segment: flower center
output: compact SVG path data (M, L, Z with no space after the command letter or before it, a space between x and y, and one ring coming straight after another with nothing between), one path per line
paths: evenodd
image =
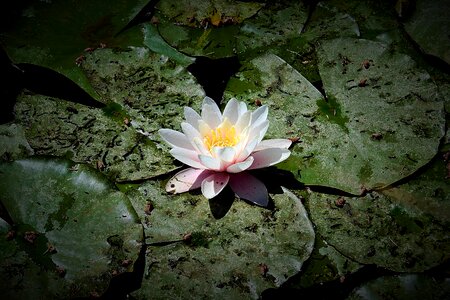
M234 146L239 142L240 138L236 133L235 127L230 125L227 121L222 122L215 130L211 130L209 134L204 137L204 144L210 152L214 147L230 147Z

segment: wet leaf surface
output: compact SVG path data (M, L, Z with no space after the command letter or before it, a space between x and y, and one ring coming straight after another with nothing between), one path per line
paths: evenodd
M166 173L176 168L166 146L160 141L157 131L161 127L179 129L184 105L197 107L202 100L204 92L195 82L192 76L182 67L176 65L165 57L150 52L143 47L123 52L114 52L107 49L94 51L87 57L84 67L93 86L109 103L105 110L93 109L43 96L23 93L15 108L17 116L16 120L24 126L25 134L31 146L37 154L67 156L76 161L89 163L118 181L135 180L152 177Z
M375 264L391 270L402 272L419 272L432 268L449 259L450 241L449 228L450 194L447 175L446 162L439 158L434 161L430 169L423 173L419 177L399 186L386 189L378 193L374 192L360 198L355 198L315 193L311 194L308 208L311 214L312 221L325 240L344 255L364 264Z
M0 198L11 219L14 224L0 223L3 237L10 231L9 238L1 239L1 285L2 295L10 299L37 298L62 298L85 297L102 294L107 287L114 271L118 273L133 271L132 263L124 268L122 261L126 259L135 262L143 243L143 230L137 215L127 197L116 189L105 177L89 167L66 160L58 159L31 158L0 164Z
M193 298L257 298L264 289L279 286L291 276L298 272L311 253L314 242L314 232L303 206L297 197L287 190L280 194L271 195L274 203L273 211L253 206L240 200L235 200L232 193L230 199L220 199L218 203L209 202L200 195L192 194L183 194L169 197L161 187L161 183L153 182L142 186L129 194L138 212L144 221L148 247L146 271L141 289L132 295L138 299L154 298L159 299L189 294ZM218 219L213 217L222 209L226 211ZM150 203L152 209L148 209Z

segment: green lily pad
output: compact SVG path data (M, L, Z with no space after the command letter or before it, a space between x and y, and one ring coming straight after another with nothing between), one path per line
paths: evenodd
M446 166L443 160L436 160L428 170L417 178L397 187L384 190L380 193L373 192L362 198L344 198L337 196L314 193L310 195L309 208L312 220L318 231L325 239L330 244L345 255L361 263L368 264L375 264L396 271L423 271L440 264L449 258L450 248L450 237L449 233L450 219L450 190L446 176Z
M110 102L109 106L103 111L42 96L25 94L19 97L16 107L16 119L24 128L27 139L37 155L67 156L78 162L88 163L103 171L116 181L136 180L152 177L166 173L177 168L167 146L160 140L157 130L161 128L170 128L179 129L183 113L183 106L192 106L197 109L204 96L204 92L191 75L181 66L177 65L164 56L152 53L147 48L136 48L123 52L112 51L108 49L98 50L87 56L84 67L92 84L101 95Z
M437 278L436 276L432 276L421 274L404 274L406 275L384 276L365 283L351 292L347 299L350 300L364 300L387 299L409 300L412 299L446 299L450 293L450 283L449 278Z
M140 299L165 299L187 295L191 298L208 298L229 299L258 298L262 291L268 288L280 286L290 277L299 272L304 261L308 259L314 244L314 232L303 206L298 198L285 189L283 194L271 195L275 205L274 210L263 209L238 200L234 201L226 215L220 219L215 219L212 214L214 204L207 201L202 195L184 194L173 196L167 195L160 182L152 182L141 186L130 195L145 224L148 247L146 266L147 270L140 290L133 292L133 297ZM225 207L224 198L216 205Z
M10 58L16 63L32 63L52 69L64 75L79 85L95 98L99 97L88 81L84 72L77 64L82 63L83 57L86 53L83 49L100 47L101 43L111 47L122 45L130 46L136 42L129 39L132 30L119 36L114 36L149 2L144 0L122 1L116 1L112 4L104 1L60 1L35 1L24 10L21 16L10 30L2 33L0 37Z
M0 164L0 198L13 223L10 227L3 222L1 228L2 232L11 231L9 240L1 240L1 294L9 299L38 298L64 298L85 297L102 294L108 285L113 273L130 272L142 246L143 230L135 211L126 196L118 190L100 174L87 166L60 159L31 158Z
M0 126L0 157L4 160L12 160L27 156L35 154L33 150L30 146L25 137L24 130L20 125L14 124L5 124Z
M448 11L450 11L450 4L447 0L427 1L418 0L416 1L415 10L410 19L405 24L405 29L408 33L419 45L425 53L438 57L450 65L450 40L447 33L450 31L450 21L448 17Z
M235 97L253 104L256 99L269 106L269 129L266 138L300 138L301 143L293 147L291 157L277 166L292 172L305 184L331 187L359 195L362 189L371 189L384 187L406 177L431 160L437 151L445 126L442 101L437 96L437 89L427 73L417 68L406 55L392 54L381 44L365 40L339 39L334 41L324 42L320 52L320 70L327 95L327 100L299 73L280 58L271 54L259 57L244 65L236 76L230 80L226 92L226 98Z

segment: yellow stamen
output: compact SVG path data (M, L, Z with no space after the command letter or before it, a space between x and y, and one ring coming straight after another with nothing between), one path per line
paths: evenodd
M234 146L239 142L240 138L236 133L235 127L230 124L228 120L224 120L215 130L211 130L204 138L204 143L207 149L211 152L214 147L230 147Z

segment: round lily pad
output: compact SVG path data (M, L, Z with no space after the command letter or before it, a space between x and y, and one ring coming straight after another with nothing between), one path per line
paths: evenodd
M204 91L187 71L164 56L152 53L147 48L135 48L125 52L114 52L107 49L94 51L86 59L84 67L94 87L110 104L103 110L90 108L39 95L22 94L19 98L15 108L17 122L23 126L28 141L37 154L44 155L67 156L78 162L89 163L118 181L135 180L152 177L163 174L176 168L166 146L159 138L157 130L161 128L179 128L182 118L184 106L192 106L197 109L204 96Z
M187 193L174 196L167 195L160 182L153 182L141 186L132 196L135 206L145 222L148 248L147 257L147 270L140 290L132 293L138 299L164 299L177 297L210 298L227 299L258 298L262 291L268 288L279 286L293 275L299 272L304 261L308 259L314 244L314 232L303 206L298 198L284 188L284 194L272 195L275 208L270 210L251 205L239 200L226 204L228 200L222 199L217 203L208 202L203 196ZM221 219L213 218L214 213L221 210L228 211Z
M107 287L113 275L131 271L141 249L143 240L143 228L127 196L120 192L101 174L89 167L60 159L31 158L0 164L0 198L12 224L2 222L1 231L9 233L2 239L0 248L1 266L0 270L2 295L9 299L38 298L69 298L101 295Z
M327 98L323 97L321 93L299 73L279 57L269 54L254 59L243 66L240 73L230 80L226 92L226 97L236 97L254 105L256 100L269 106L269 129L266 138L292 138L299 141L293 148L290 158L277 166L294 173L305 184L333 187L354 194L360 194L361 190L384 187L409 175L431 160L437 151L445 126L443 102L438 96L436 87L426 72L417 68L412 60L404 55L391 53L381 44L365 40L339 39L323 43L319 56L320 62L319 68Z

